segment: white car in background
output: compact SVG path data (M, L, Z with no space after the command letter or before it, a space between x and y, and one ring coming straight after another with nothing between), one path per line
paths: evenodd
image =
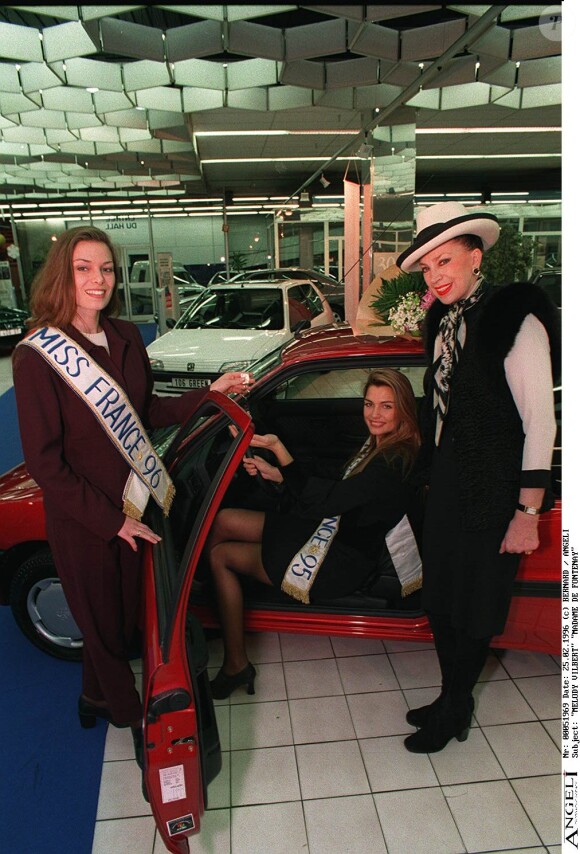
M292 339L297 332L303 329L332 324L334 319L329 303L317 287L312 282L287 280L282 281L241 283L231 282L206 288L203 294L194 299L171 329L151 343L147 348L153 372L156 394L179 394L188 389L207 386L223 372L235 370L245 370L253 363Z

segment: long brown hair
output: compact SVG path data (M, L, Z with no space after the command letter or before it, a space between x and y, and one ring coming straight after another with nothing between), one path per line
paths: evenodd
M52 245L42 267L36 275L32 284L30 302L31 317L28 321L28 325L35 328L46 325L55 326L61 328L71 323L76 313L76 304L74 274L72 259L75 247L80 241L91 241L105 244L111 253L115 271L118 267L115 249L108 235L98 228L91 226L82 226L65 231ZM118 315L120 304L116 279L111 297L106 307L101 311L101 315L110 316Z
M378 454L383 454L389 458L396 456L402 457L404 473L408 473L416 458L420 444L420 431L418 421L416 402L412 387L407 377L399 371L391 368L382 368L371 371L364 386L363 395L363 401L371 386L387 387L393 391L396 409L399 419L398 425L394 431L383 436L377 441L375 436L370 436L370 450L363 460L356 466L351 474L359 472Z

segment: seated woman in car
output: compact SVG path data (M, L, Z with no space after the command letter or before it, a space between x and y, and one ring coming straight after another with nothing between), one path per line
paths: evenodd
M359 451L334 478L322 477L300 465L275 434L254 435L250 446L273 453L279 465L273 466L259 455L245 456L244 465L249 474L283 484L282 510L277 512L229 508L219 512L207 542L207 547L221 621L224 645L224 662L212 685L214 699L226 698L238 687L247 686L247 693L254 693L255 668L248 660L244 644L242 575L279 589L304 603L345 596L361 588L375 569L386 542L405 595L421 585L421 566L413 533L407 517L413 496L412 470L420 444L415 398L409 380L399 371L384 368L371 371L363 391L362 412L369 435Z

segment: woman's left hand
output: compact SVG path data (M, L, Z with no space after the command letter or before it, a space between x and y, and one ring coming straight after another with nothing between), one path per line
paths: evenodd
M243 394L248 392L255 382L253 375L247 372L228 372L223 374L210 385L210 389L226 394L238 393Z
M529 516L517 510L509 525L500 547L500 553L526 554L530 554L537 549L539 545L538 526L538 516Z

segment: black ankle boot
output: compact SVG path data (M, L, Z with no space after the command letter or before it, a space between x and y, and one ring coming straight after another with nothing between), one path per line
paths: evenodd
M468 736L474 705L473 697L461 699L455 698L453 702L448 694L433 714L429 716L424 727L417 732L405 738L404 743L407 750L414 753L434 753L444 749L451 739L455 738L460 742L465 741Z
M93 728L96 724L96 718L102 719L112 724L111 714L109 710L105 707L94 705L87 700L81 695L78 701L78 710L79 720L82 728Z
M254 683L256 672L253 664L249 663L246 667L237 673L230 676L224 673L222 668L211 682L211 688L213 699L226 699L236 688L247 685L247 694L255 694Z
M430 716L434 714L441 704L445 695L442 693L430 704L414 709L409 710L406 715L406 721L410 724L419 728L425 727Z

